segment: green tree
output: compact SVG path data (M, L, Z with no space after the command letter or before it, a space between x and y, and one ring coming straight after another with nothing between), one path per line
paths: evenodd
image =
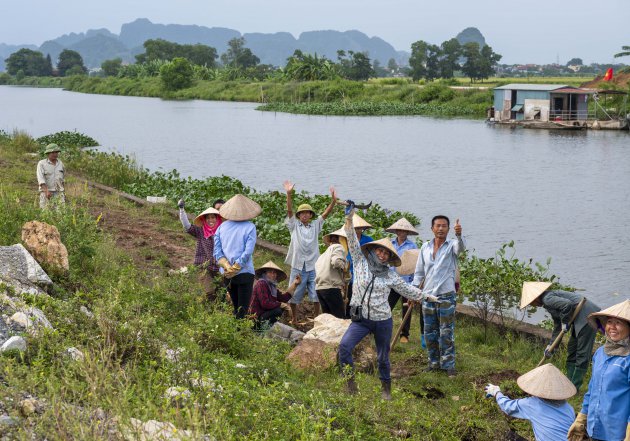
M627 56L630 56L630 46L622 46L622 52L620 52L614 55L615 59L616 58Z
M441 55L439 63L440 77L443 78L453 78L455 71L461 69L459 62L462 52L462 46L456 38L452 38L452 39L445 41L441 45Z
M192 85L194 72L192 65L186 58L180 57L176 57L170 62L162 66L160 70L160 76L163 87L168 90L177 90L189 87Z
M57 67L60 76L66 76L73 67L78 66L81 71L85 74L87 74L87 70L84 65L83 60L80 54L74 50L64 49L60 54L58 60ZM71 74L78 74L78 69L74 69Z
M420 40L421 41L414 42L411 47L411 55L409 59L410 73L414 82L418 80L427 76L427 53L429 44L424 41Z
M53 74L53 69L52 62L50 54L47 54L46 57L45 76L52 76Z
M250 49L245 47L246 40L241 36L240 38L234 38L228 42L228 49L225 53L221 55L221 61L226 66L244 69L255 66L260 63L260 59L252 53Z
M566 64L566 66L570 66L573 65L578 66L582 66L583 64L583 60L580 58L571 58Z
M48 64L42 53L25 48L23 48L12 54L5 60L7 72L12 75L17 75L18 72L22 71L22 75L27 76L48 76L52 74L52 66Z
M122 67L122 58L114 58L116 59L106 60L101 64L102 71L105 76L118 76L119 73Z
M388 61L387 65L387 69L389 70L390 75L394 75L394 74L398 73L399 67L397 63L394 58L390 58Z
M211 68L216 67L217 52L215 48L205 45L200 44L190 45L183 45L161 39L152 39L144 42L145 53L136 55L136 59L138 63L142 64L157 60L164 60L169 61L177 57L185 58L194 64Z
M463 45L462 51L462 55L465 59L465 62L462 66L462 70L465 75L471 79L471 83L481 78L481 72L482 66L481 55L480 51L479 44L475 42L470 42Z
M363 81L375 76L375 73L370 59L366 53L350 51L346 52L342 50L337 50L341 74L344 78L357 81Z
M440 65L441 49L436 45L430 44L427 45L426 60L426 78L431 81L435 79L440 77Z
M317 54L305 54L299 49L294 51L293 55L287 59L287 63L284 69L284 77L290 80L301 81L326 80L330 80L338 77L337 66L325 57L318 57Z
M480 52L480 59L479 78L482 80L487 79L495 74L496 70L496 66L502 57L502 56L494 52L489 45L485 45Z

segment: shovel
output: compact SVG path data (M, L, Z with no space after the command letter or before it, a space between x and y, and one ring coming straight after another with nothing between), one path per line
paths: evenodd
M357 209L361 209L364 210L370 208L372 204L372 201L368 202L370 203L364 204L356 204L353 206ZM339 205L346 206L348 205L348 202L340 200L337 200L337 204Z
M583 297L576 307L574 312L569 322L566 330L562 329L559 334L553 342L549 348L549 352L552 353L560 343L563 337L568 330L573 327L573 323L586 301L586 297ZM543 357L538 364L537 367L541 366L543 364L547 357L543 356Z

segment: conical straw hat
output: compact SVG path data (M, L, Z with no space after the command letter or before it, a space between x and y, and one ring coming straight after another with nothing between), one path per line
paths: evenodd
M605 318L612 317L622 319L626 321L630 324L630 300L626 300L601 311L590 314L587 319L589 323L593 328L598 329L598 323L603 329L605 326Z
M565 400L573 396L577 393L577 389L567 377L557 368L553 364L549 363L531 370L517 379L517 383L521 389L530 395L545 399L554 400Z
M366 243L361 247L364 252L366 252L371 248L378 247L382 247L387 249L391 254L388 264L392 266L397 267L401 265L401 260L395 249L392 244L390 239L386 238Z
M330 245L330 237L333 236L338 236L338 237L346 239L347 237L344 228L342 228L327 234L323 236L323 240L326 245Z
M419 249L411 249L403 252L401 259L401 265L396 268L396 272L402 276L406 276L414 274L420 251Z
M403 217L390 226L385 231L392 233L396 233L396 230L400 230L408 232L409 235L419 235L419 233L414 227L407 219Z
M270 269L276 270L278 273L278 277L277 282L281 282L287 279L287 274L278 266L273 262L269 261L263 265L257 269L256 269L255 273L258 278L262 277L262 274L265 270Z
M354 228L366 228L364 229L372 228L372 225L365 221L365 220L355 213L353 215L353 224Z
M524 282L523 284L521 300L520 305L520 309L524 308L530 304L546 290L553 284L549 282Z
M224 204L220 208L219 213L225 220L240 221L250 220L261 214L262 210L259 204L241 194L237 194L231 198Z
M197 226L202 226L203 222L203 218L208 214L214 214L218 216L220 215L218 210L212 207L210 207L201 213L194 219L193 224Z

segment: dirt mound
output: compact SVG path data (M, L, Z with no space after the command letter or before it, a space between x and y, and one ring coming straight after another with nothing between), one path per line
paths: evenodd
M613 84L622 89L627 89L630 85L630 72L621 72L619 73L614 73L612 80L607 82L603 81L603 75L595 77L592 81L581 84L581 87L588 88L597 89L602 87L602 85L606 84L608 85Z

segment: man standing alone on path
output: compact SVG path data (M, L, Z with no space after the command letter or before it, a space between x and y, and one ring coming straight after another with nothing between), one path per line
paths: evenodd
M447 239L450 223L449 218L442 215L433 217L431 230L434 234L434 239L422 245L414 274L413 285L418 286L423 285L422 290L424 294L436 296L439 302L435 302L424 300L423 305L424 332L429 358L429 364L427 371L445 370L450 377L456 376L454 334L456 297L455 288L455 275L457 264L457 256L466 249L462 235L462 228L457 218L454 228L456 239Z
M47 207L49 203L65 203L64 182L65 169L62 161L57 158L61 150L57 144L52 143L48 144L44 152L48 157L39 161L37 167L37 177L40 195L39 200L39 204L42 209Z
M295 184L288 180L282 183L287 195L287 215L285 222L291 237L289 248L285 261L291 268L289 284L293 283L296 275L300 274L301 281L289 303L291 309L293 326L297 326L297 306L302 300L307 289L309 298L313 303L315 316L319 315L320 307L315 285L315 265L319 256L319 245L318 240L324 221L332 211L337 201L334 187L330 187L331 202L320 216L313 220L316 215L312 208L309 204L301 204L294 215L293 210L292 195Z

